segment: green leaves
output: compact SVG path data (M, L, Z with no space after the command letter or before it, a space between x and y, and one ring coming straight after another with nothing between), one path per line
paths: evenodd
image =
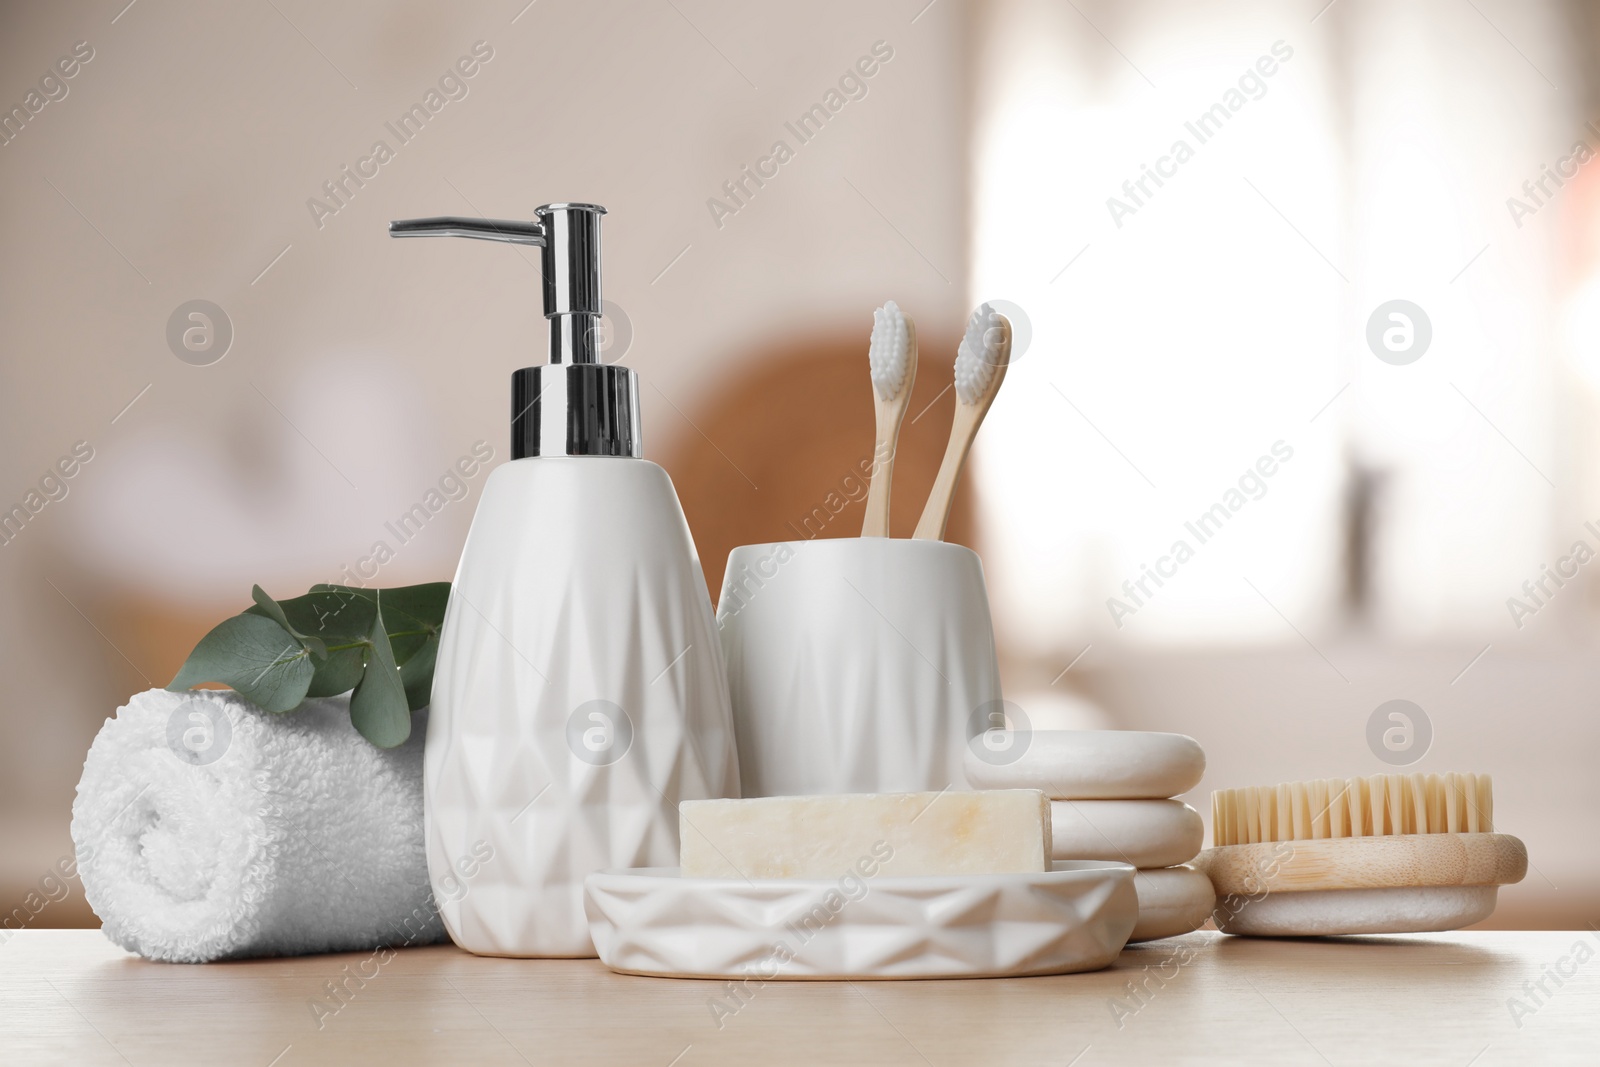
M264 592L259 585L252 585L252 596L259 613L267 616L280 625L283 629L302 643L319 660L326 659L327 651L323 642L316 638L309 638L295 629L289 621L282 607Z
M368 667L353 692L350 707L351 722L361 734L377 746L387 748L402 744L410 734L410 708L389 637L384 625L381 602L375 606L373 627L369 635Z
M443 581L383 591L319 583L303 596L276 602L257 585L252 590L254 604L243 613L224 621L204 637L167 688L178 692L205 681L226 684L269 712L293 711L308 697L330 696L352 690L351 719L357 730L377 747L395 747L409 738L410 712L428 704L439 638L450 586Z
M200 641L168 688L181 691L205 680L229 685L266 710L274 712L287 712L300 705L315 672L307 646L269 619L242 614L224 621Z

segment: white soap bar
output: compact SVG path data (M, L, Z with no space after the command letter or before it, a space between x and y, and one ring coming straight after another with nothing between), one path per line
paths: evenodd
M1180 801L1167 799L1089 800L1050 802L1053 837L1052 857L1059 860L1111 860L1128 863L1138 868L1162 868L1190 862L1202 849L1204 832L1203 821L1196 809Z
M891 877L961 874L1037 873L1051 869L1051 830L1049 801L1038 789L973 792L831 795L685 801L680 806L681 860L683 876L713 877L835 879L851 871Z
M993 731L966 745L965 770L971 786L982 789L1037 788L1058 800L1168 798L1184 793L1199 783L1205 768L1205 755L1196 740L1185 735L1161 732L1044 730L1027 732Z

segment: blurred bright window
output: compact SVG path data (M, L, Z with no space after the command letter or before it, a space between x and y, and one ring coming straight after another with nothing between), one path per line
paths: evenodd
M997 1L976 66L973 297L1014 300L1031 319L1032 344L1012 369L978 446L988 563L1000 614L1024 631L1008 636L1039 653L1094 640L1169 643L1289 641L1339 625L1350 613L1351 567L1368 560L1366 625L1396 635L1514 634L1506 602L1582 534L1584 518L1600 519L1568 396L1578 377L1560 350L1600 346L1600 294L1567 310L1558 250L1580 202L1576 141L1597 149L1561 4L1549 3L1281 4L1079 3ZM1578 174L1545 190L1531 214L1510 208L1549 166Z

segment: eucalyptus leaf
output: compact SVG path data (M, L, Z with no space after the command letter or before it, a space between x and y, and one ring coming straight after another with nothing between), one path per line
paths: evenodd
M352 694L350 712L352 724L368 740L380 748L392 748L404 743L409 738L411 727L411 710L384 624L382 607L380 602L375 604L373 628L370 633L365 672Z
M345 595L358 597L372 605L381 597L385 627L411 710L416 710L430 703L432 678L438 647L439 635L448 601L450 582L436 582L392 589L376 590L326 585L314 587L314 591L339 592Z
M304 596L276 601L259 586L252 587L253 605L218 626L199 643L169 687L178 691L206 681L228 685L271 712L293 711L307 697L327 697L351 691L350 719L360 733L375 745L389 748L404 742L411 732L410 713L428 704L450 583L441 582L384 590L318 583Z
M324 640L330 647L364 642L371 629L375 605L371 599L362 597L346 587L318 585L306 595L276 602L295 631ZM266 614L259 604L247 610L254 614Z
M450 590L450 582L437 582L380 590L323 584L314 586L311 594L359 598L371 611L381 594L386 628L394 648L397 663L403 663L424 644L427 636L436 636L442 624ZM365 633L370 627L370 622L361 632Z
M431 687L442 625L448 602L450 583L440 582L400 588L383 592L384 609L397 660L401 665L401 676L412 711L428 705L431 699Z
M308 636L298 631L290 622L280 604L271 597L258 584L252 586L252 594L255 604L262 614L278 623L281 628L303 643L318 661L326 659L328 652L322 639Z
M307 646L272 619L244 613L221 622L199 642L167 689L180 692L205 681L228 685L265 710L279 713L294 710L304 700L315 669Z
M436 632L443 620L450 590L450 582L436 582L382 590L380 595L389 633L411 629L429 629Z
M318 662L307 697L327 697L349 692L359 681L365 668L367 636L371 631L375 608L371 600L360 597L344 587L318 586L309 594L275 603L282 617L280 624L302 636L314 634L324 644L326 658ZM259 599L248 612L273 617Z
M306 694L308 698L315 698L335 696L351 691L359 682L364 671L367 645L364 641L354 645L330 651L326 659L317 664L313 678Z

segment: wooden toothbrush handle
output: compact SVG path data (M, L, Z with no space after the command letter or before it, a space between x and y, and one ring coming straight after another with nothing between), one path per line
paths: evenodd
M904 391L905 397L886 401L875 397L876 432L871 475L861 537L890 537L890 507L895 447L910 391L908 384Z
M892 455L879 461L878 456L883 456L884 443L880 437L876 445L873 468L868 495L865 504L865 513L861 537L889 537L889 512L892 477Z
M952 424L952 430L939 471L913 535L914 539L943 540L955 490L966 459L987 405L982 408L957 402Z

